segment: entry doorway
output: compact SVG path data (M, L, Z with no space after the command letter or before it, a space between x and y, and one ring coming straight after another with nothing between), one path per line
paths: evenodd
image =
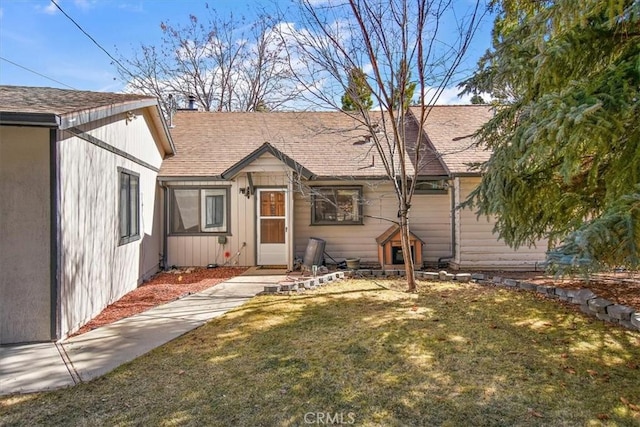
M257 189L257 265L269 265L288 266L287 250L288 240L288 220L287 216L289 210L286 190L282 189Z

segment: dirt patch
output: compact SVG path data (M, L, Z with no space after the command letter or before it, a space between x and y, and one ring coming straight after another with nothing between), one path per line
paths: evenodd
M116 321L145 311L156 306L172 301L184 296L202 291L243 273L247 268L227 267L209 268L199 267L191 268L158 273L149 280L117 301L107 307L97 316L78 330L73 336L82 334L99 327L112 323Z

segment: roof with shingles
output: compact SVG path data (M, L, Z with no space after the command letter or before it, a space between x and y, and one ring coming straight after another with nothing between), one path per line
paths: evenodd
M389 242L393 237L399 236L400 232L400 226L396 224L390 227L378 237L376 237L376 242L382 246ZM414 232L409 231L410 239L414 239L419 241L423 244L426 244L422 239L413 233Z
M127 103L134 101L147 100L155 103L155 98L144 95L83 91L43 87L7 86L0 86L0 112L15 113L45 113L62 115L74 112Z
M470 168L470 164L487 161L491 155L491 151L476 144L476 139L472 136L483 124L493 117L493 107L486 105L445 105L432 107L426 109L427 114L425 122L422 126L428 138L451 174L476 173ZM421 111L420 107L410 107L411 112L419 122Z
M351 116L342 112L275 112L261 113L180 111L175 114L171 131L177 152L176 156L165 160L160 173L161 177L217 177L241 162L266 143L308 170L318 178L344 177L363 178L386 177L385 170L373 143L364 143L368 130L359 120L357 116ZM446 174L439 162L433 160L427 174L440 176ZM413 124L414 134L419 129Z
M10 86L0 85L0 123L10 125L42 126L64 130L73 128L80 125L130 111L144 108L149 110L152 121L158 132L159 141L167 154L175 152L175 148L169 132L155 97L144 95L83 91L43 87Z

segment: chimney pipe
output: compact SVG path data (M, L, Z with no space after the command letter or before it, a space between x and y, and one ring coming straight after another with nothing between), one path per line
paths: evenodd
M188 109L193 110L195 110L195 101L196 99L194 95L189 95L188 100Z

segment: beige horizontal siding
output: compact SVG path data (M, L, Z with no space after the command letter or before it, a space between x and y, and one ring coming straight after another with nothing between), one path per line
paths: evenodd
M484 217L477 218L476 214L471 209L465 209L458 212L459 219L456 228L456 235L459 249L454 260L456 266L462 268L534 268L545 259L546 241L540 241L536 246L528 247L521 247L515 250L499 239L497 234L493 233L495 221ZM460 203L466 199L470 193L480 183L480 178L458 178L460 192L456 196L456 202Z
M257 159L256 159L249 165L244 168L243 172L259 173L268 172L275 172L281 174L286 171L286 166L280 160L269 153L265 153Z
M398 208L393 187L388 183L346 182L342 185L363 185L363 195L365 202L363 207L364 225L355 225L315 226L311 225L311 203L308 194L295 194L295 255L302 258L310 237L320 238L326 241L326 253L338 261L354 257L366 262L378 262L378 247L375 239L394 224L386 219L396 220ZM449 195L415 195L410 214L410 230L426 243L423 255L423 260L432 261L451 255L451 241L450 202ZM317 185L332 185L328 181Z

